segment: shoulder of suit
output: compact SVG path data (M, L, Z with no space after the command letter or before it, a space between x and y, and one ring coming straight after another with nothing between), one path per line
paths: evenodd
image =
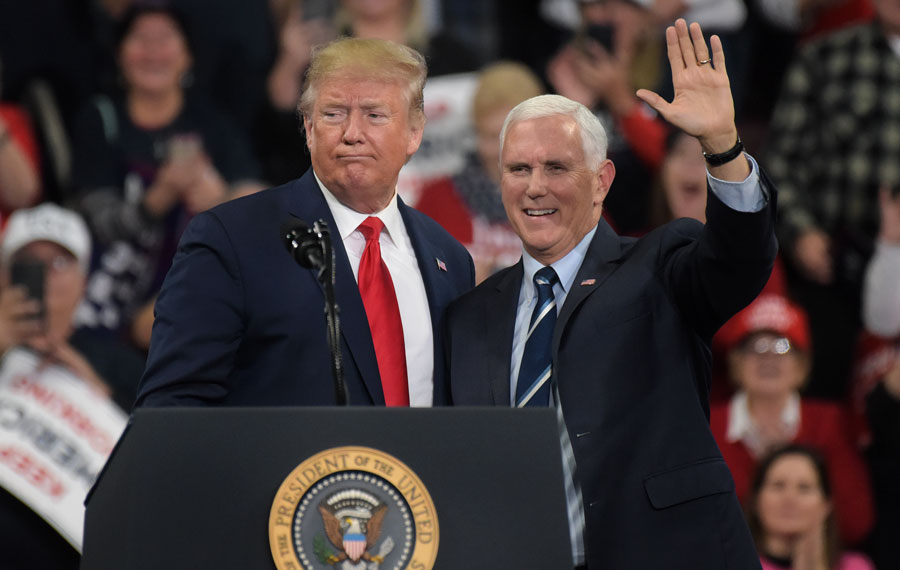
M698 220L691 218L678 218L660 226L656 231L660 230L664 233L694 236L700 233L704 229L704 224Z
M451 305L457 307L479 302L479 300L491 296L496 293L498 288L504 281L514 278L514 272L519 271L521 274L521 265L517 264L498 271L487 278L474 288L457 298ZM518 288L513 289L518 293ZM516 284L520 284L519 280Z
M619 245L623 259L638 254L645 254L650 250L669 250L681 247L695 241L703 230L704 224L695 219L685 218L680 218L659 226L641 237L619 237Z
M276 227L288 216L287 209L287 201L295 180L282 185L262 190L252 194L229 200L209 210L209 213L225 222L250 223L257 223L264 220L267 224L270 220Z
M679 247L686 243L695 241L700 235L705 227L703 223L693 218L680 218L667 223L662 226L647 236L648 237L658 231L660 241L664 247L674 246Z
M490 288L492 289L497 287L502 282L512 277L514 273L518 272L520 275L522 272L522 265L518 263L502 269L496 272L487 278L480 284L475 289L483 288L486 289Z

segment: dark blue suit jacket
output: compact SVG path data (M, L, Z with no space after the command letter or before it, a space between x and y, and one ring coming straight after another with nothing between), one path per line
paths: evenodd
M559 315L553 339L553 373L577 463L577 475L582 487L586 521L585 540L588 567L610 569L759 569L759 562L733 489L733 481L707 425L711 336L724 321L755 297L767 280L777 249L773 231L774 193L767 208L753 215L729 210L709 192L708 224L684 219L670 223L639 240L618 237L602 219ZM523 272L521 261L487 280L448 307L446 339L452 404L510 406L510 362L514 323Z
M335 222L310 169L300 180L226 203L196 216L187 227L156 304L151 346L136 405L329 405L335 402L323 307L324 295L313 271L299 266L288 253L280 235L280 226L292 214L310 223L323 218L337 236ZM441 330L445 306L474 285L474 269L471 258L462 246L431 219L398 201L398 205L417 257L427 293L435 342L435 404L445 403ZM336 299L340 309L343 364L351 405L384 405L384 400L374 349L362 301L341 239L333 239L336 259Z

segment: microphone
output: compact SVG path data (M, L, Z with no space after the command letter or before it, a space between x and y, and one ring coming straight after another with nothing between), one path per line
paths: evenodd
M340 406L349 405L349 394L342 367L341 338L339 315L339 308L335 298L335 256L327 223L323 220L316 221L312 229L301 219L291 215L281 226L280 231L283 242L289 253L297 263L306 268L318 270L317 278L323 289L325 301L324 308L328 342L330 352L336 404Z
M320 236L308 226L306 222L299 218L292 216L281 225L280 233L287 249L297 263L304 267L312 269L321 269L325 263L322 241Z

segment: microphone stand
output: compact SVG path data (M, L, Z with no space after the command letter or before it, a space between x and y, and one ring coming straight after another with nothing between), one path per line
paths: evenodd
M328 342L331 355L332 372L334 384L336 406L349 406L349 400L348 391L342 368L342 355L340 345L340 332L339 307L336 302L334 289L336 275L335 256L327 223L323 220L318 220L313 225L311 232L318 238L323 254L323 262L319 269L317 277L324 289L325 301L324 310L326 319Z

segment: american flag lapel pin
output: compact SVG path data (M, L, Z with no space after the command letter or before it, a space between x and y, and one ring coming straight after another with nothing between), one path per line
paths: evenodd
M583 286L590 286L595 284L596 283L596 279L590 278L592 279L586 279L582 281L581 281L580 285Z
M438 258L435 258L436 263L438 268L442 271L447 272L447 268L445 262Z

